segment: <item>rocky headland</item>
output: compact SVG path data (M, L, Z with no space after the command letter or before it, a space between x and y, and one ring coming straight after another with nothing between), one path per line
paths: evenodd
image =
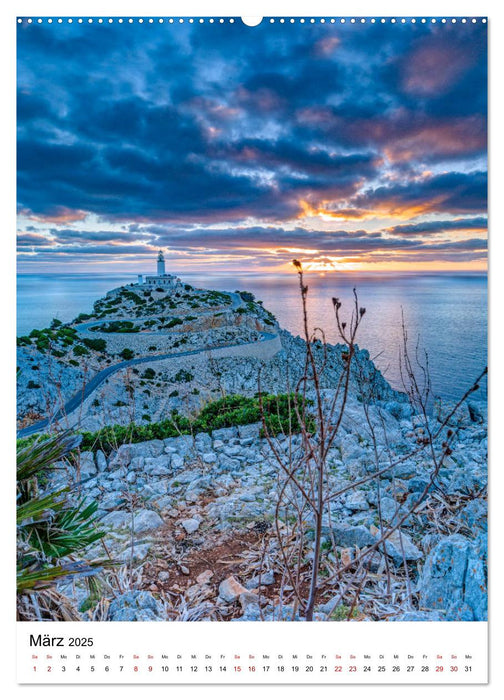
M264 423L251 413L239 424L209 430L185 429L162 439L141 439L141 431L120 443L102 439L107 426L137 426L144 431L177 414L192 422L205 407L228 396L256 397L258 390L274 395L293 391L305 371L306 343L280 328L272 315L247 292L223 293L186 287L178 295L167 295L161 290L138 293L133 286L114 290L70 324L53 323L52 327L19 339L19 434L65 428L85 431L80 448L56 465L44 487L47 491L70 486L73 501L97 502L102 539L87 548L85 558L90 561L108 558L116 563L100 577L99 591L91 593L84 577L58 584L58 590L80 613L81 619L136 620L303 620L303 615L295 603L280 547L293 525L277 508L284 482L277 455L302 455L305 445L300 432L279 430L269 440L264 433ZM486 620L486 553L487 420L485 404L468 399L445 421L451 406L436 406L426 418L415 413L405 395L392 389L363 350L356 348L354 372L341 426L327 456L326 490L342 493L332 500L323 517L320 587L314 618L322 620ZM314 344L313 351L324 359L320 390L330 406L345 366L345 346ZM84 388L108 367L111 371L86 397ZM430 449L445 451L440 469L434 469ZM304 522L307 543L314 539L315 522ZM69 414L63 410L79 391L82 398ZM356 581L365 551L365 581ZM387 527L394 531L380 544ZM425 434L437 435L430 444ZM308 544L306 561L313 555Z

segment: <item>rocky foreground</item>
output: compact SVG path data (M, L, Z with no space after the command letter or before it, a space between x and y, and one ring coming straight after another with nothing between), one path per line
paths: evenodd
M300 620L300 613L295 607L280 553L274 515L282 476L267 439L260 437L260 423L186 436L122 445L106 456L101 450L82 452L76 462L61 463L54 485L75 484L77 496L98 501L100 525L106 533L102 544L94 545L85 555L90 559L108 556L120 562L120 567L104 575L99 593L91 597L83 580L59 588L80 609L82 619L135 620ZM342 429L329 454L328 488L351 487L333 502L324 521L320 595L314 618L321 620L486 620L487 611L486 564L487 550L486 527L487 441L485 405L473 402L462 406L447 427L455 433L450 453L425 498L386 543L367 560L366 582L357 585L351 563L380 537L379 504L384 529L410 510L430 483L433 467L427 450L422 451L372 481L353 487L353 483L375 470L373 443L365 427L362 405L353 397L348 404ZM371 408L381 427L376 436L384 468L387 462L416 450L424 430L406 403L383 399ZM290 525L279 516L278 533L287 537ZM336 581L330 574L343 563L348 567ZM300 436L292 437L292 450L302 450ZM289 438L277 436L277 448L287 447Z

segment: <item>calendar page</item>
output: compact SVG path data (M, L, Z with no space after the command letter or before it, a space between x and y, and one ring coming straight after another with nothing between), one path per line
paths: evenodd
M163 16L110 14L17 16L17 501L17 671L19 684L486 684L487 680L487 19L481 16Z

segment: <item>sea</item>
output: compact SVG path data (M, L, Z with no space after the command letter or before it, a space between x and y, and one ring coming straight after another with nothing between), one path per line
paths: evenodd
M456 400L468 389L487 363L487 279L485 275L473 273L347 273L307 274L309 326L322 328L330 343L340 342L334 315L333 297L340 298L342 319L349 321L353 307L353 289L357 293L359 306L367 309L356 340L360 348L366 348L377 366L394 388L402 390L402 384L399 355L403 337L402 323L407 331L409 348L413 357L417 354L424 365L427 354L433 394L447 400ZM32 329L46 327L54 317L64 322L72 321L80 312L90 312L94 301L113 288L136 281L136 276L129 274L84 273L62 274L47 273L35 274L18 274L17 289L17 335L27 335ZM245 290L252 292L275 315L281 326L296 335L303 335L301 300L297 275L229 274L200 274L183 274L183 281L195 286L226 291ZM486 397L486 381L476 395L481 399Z

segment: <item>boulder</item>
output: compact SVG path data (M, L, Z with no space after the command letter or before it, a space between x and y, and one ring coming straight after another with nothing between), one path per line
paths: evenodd
M238 582L233 576L230 576L219 584L219 595L222 600L228 603L233 603L239 599L240 595L249 593L247 589Z
M262 423L260 422L259 422L241 426L238 426L238 434L240 438L244 439L248 439L252 438L255 439L259 438L261 427L262 429Z
M263 572L261 576L257 575L245 582L245 587L249 590L256 588L260 585L268 586L273 584L275 579L273 570L267 570L269 571Z
M396 523L399 518L405 514L404 509L394 499L390 497L385 496L381 498L381 511L382 519L387 523L392 524L393 519Z
M423 557L422 552L418 549L409 536L404 531L398 530L394 530L387 539L384 544L386 554L392 557L395 565L399 566L404 560L409 561L415 561ZM382 536L377 527L371 526L371 533L378 538Z
M115 510L125 502L122 492L118 491L110 491L100 504L101 509L110 511Z
M133 515L133 529L136 534L157 529L163 525L163 521L159 515L154 511L146 509L140 509L142 510L135 511Z
M230 427L226 428L223 428L212 431L212 437L214 440L218 439L224 441L226 441L236 437L238 434L238 429L235 427Z
M167 438L164 440L165 452L168 453L177 453L177 456L181 456L183 464L183 458L189 455L193 451L194 441L192 435L183 435L183 436Z
M122 510L118 511L113 511L109 513L102 518L100 522L100 526L106 527L107 529L118 530L124 529L130 526L132 521L132 514L127 511Z
M176 453L173 453L171 459L171 465L173 470L180 469L182 469L184 465L184 458L180 455Z
M163 619L161 606L151 593L144 591L137 591L133 590L118 596L114 599L110 605L108 613L108 619L112 621L160 621Z
M361 511L369 509L369 504L366 495L363 491L353 491L347 494L345 502L345 507L352 511Z
M194 443L197 451L201 452L206 451L210 451L212 447L212 439L209 434L205 433L200 433L196 435Z
M189 534L195 533L194 532L198 529L200 525L200 521L194 518L188 518L190 519L182 520L181 524L184 530Z
M136 562L143 561L146 557L152 546L152 543L148 542L135 542L129 545L125 550L118 555L118 560L126 563L131 561Z
M171 473L171 456L167 454L163 454L156 457L146 457L144 463L144 468L145 472L151 475L165 476Z
M97 467L99 472L104 472L107 468L107 460L104 453L101 450L97 450L96 455L95 455Z
M332 525L332 531L337 545L344 547L350 547L355 546L362 548L374 544L376 538L371 534L370 530L363 525L353 526L349 526L341 524ZM323 534L328 535L330 534L330 527L323 527Z
M80 453L80 477L82 480L90 478L97 473L97 468L95 462L93 453L89 451L85 451Z
M443 539L429 554L425 562L417 587L421 607L442 611L445 620L487 621L487 579L486 575L487 559L487 537L483 535L472 541L460 535L453 535Z
M487 518L487 502L481 499L474 499L468 503L458 514L459 519L470 529L476 528L486 532L488 527Z

